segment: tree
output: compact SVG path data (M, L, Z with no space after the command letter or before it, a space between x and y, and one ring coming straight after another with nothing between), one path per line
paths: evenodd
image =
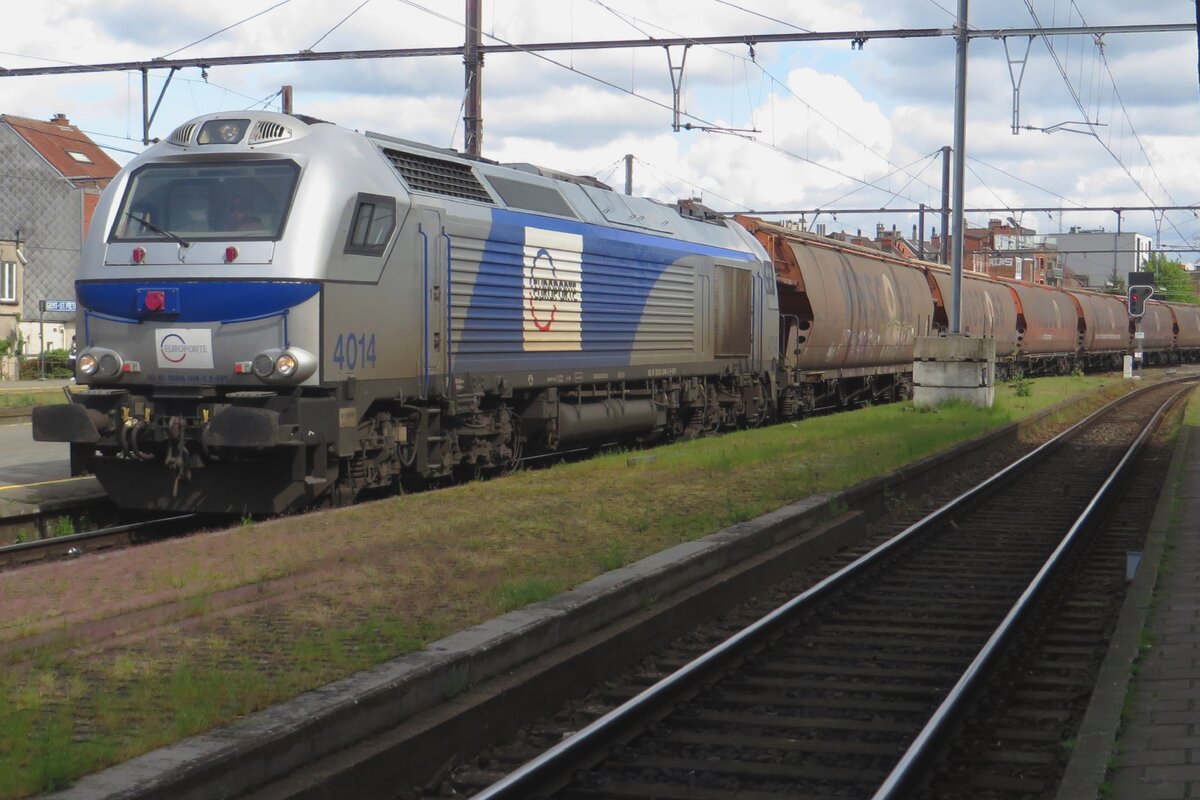
M1143 269L1155 275L1156 299L1185 303L1200 304L1200 297L1197 296L1195 284L1190 273L1186 271L1181 262L1170 260L1163 252L1154 252L1144 262Z

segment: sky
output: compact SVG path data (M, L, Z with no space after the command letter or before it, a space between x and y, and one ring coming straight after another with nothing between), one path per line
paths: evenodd
M690 47L682 70L681 117L693 130L672 128L672 73L665 48L490 53L483 68L483 156L503 162L526 162L593 177L623 189L625 154L634 155L634 191L666 202L693 196L719 212L826 209L804 219L837 230L873 234L879 224L913 235L918 205L941 206L941 148L953 142L954 38L868 39L859 50L847 41ZM1195 31L971 40L968 51L966 208L1006 210L968 213L969 226L1009 217L1041 234L1072 228L1115 230L1118 215L1071 209L1200 204L1200 102ZM462 46L465 0L58 0L41 3L0 0L8 33L0 54L2 68L323 51ZM161 139L194 115L223 111L280 108L280 87L293 86L295 111L349 127L461 149L464 69L461 56L184 68L168 84L150 134ZM483 0L483 44L930 28L950 30L955 23L958 0ZM62 112L122 164L142 150L140 72L0 77L0 113L42 119ZM976 0L967 21L976 30L1196 22L1195 0ZM1200 216L1185 209L1160 215L1126 210L1121 230L1144 232L1185 263L1199 259ZM169 70L150 71L150 102L157 102ZM1020 75L1018 134L1014 135L1014 74ZM903 212L856 214L847 210L882 208ZM679 68L684 49L673 48L670 63ZM941 223L929 213L926 229Z

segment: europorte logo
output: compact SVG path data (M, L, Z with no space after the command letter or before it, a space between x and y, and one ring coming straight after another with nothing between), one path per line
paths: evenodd
M522 277L523 347L524 351L581 351L582 259L583 240L581 235L529 227L525 231Z
M195 329L173 328L171 329L156 329L155 336L157 347L157 364L159 368L176 369L213 369L212 330L205 328Z

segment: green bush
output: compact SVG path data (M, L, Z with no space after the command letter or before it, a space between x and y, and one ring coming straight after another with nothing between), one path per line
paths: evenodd
M67 349L50 349L45 352L45 373L47 378L69 378L74 374L68 364L69 355ZM41 363L38 356L23 358L20 367L20 380L37 380L41 375Z
M1031 378L1020 376L1009 381L1009 385L1018 397L1028 397L1032 395L1033 383Z

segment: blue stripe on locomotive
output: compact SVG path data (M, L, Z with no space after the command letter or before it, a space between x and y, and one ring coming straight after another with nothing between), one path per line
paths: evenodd
M452 283L471 280L470 299L463 319L455 319L453 368L456 373L505 369L564 369L630 365L636 338L653 290L670 267L688 257L700 256L738 262L754 262L752 254L673 238L493 208L491 228L476 275L452 275ZM581 236L581 325L579 349L528 351L524 344L524 253L527 229ZM687 326L687 358L691 355L692 318L694 311L694 290L689 282L673 311ZM654 349L682 350L682 344L678 342ZM451 298L452 312L457 318L463 314ZM670 314L671 308L655 309Z
M78 282L75 288L83 311L123 322L136 323L147 317L175 322L218 322L226 324L279 315L314 296L320 290L320 284L312 282L250 281L187 281L153 279L132 281ZM148 315L140 308L140 296L149 288L173 292L174 308L167 306L168 314Z

